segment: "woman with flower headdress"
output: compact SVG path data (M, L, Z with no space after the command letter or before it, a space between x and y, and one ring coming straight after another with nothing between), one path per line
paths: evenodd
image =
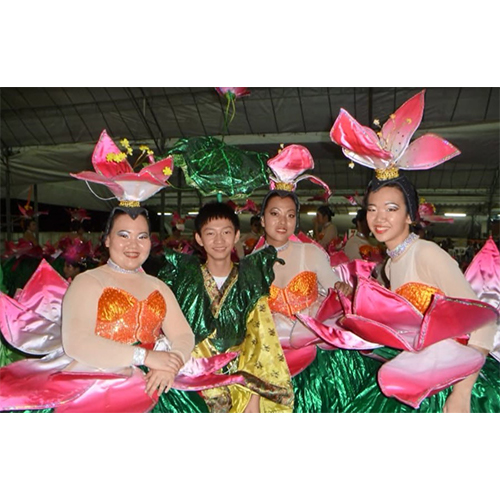
M385 268L393 294L371 280L360 280L353 301L346 309L346 315L338 324L365 340L387 346L374 351L384 362L378 373L378 385L374 378L350 405L347 411L360 412L406 412L410 411L439 412L500 411L500 389L498 364L488 354L492 349L498 312L493 307L477 300L477 296L452 258L436 244L420 239L409 227L417 221L419 202L415 187L399 170L430 169L461 153L452 144L433 134L426 134L409 144L411 138L423 117L424 95L424 90L403 104L389 119L378 136L370 128L360 126L345 110L341 111L331 131L331 139L342 147L344 154L350 159L375 170L375 177L368 186L365 197L368 225L378 241L386 245L389 258Z
M261 217L265 235L265 246L273 246L277 251L279 260L274 266L275 278L270 291L269 303L275 323L293 378L295 402L294 412L341 412L356 395L363 382L372 372L373 360L363 358L358 352L337 350L325 344L297 319L299 314L316 316L327 293L336 294L336 290L347 290L338 273L331 268L328 254L316 242L300 240L294 233L297 228L300 204L295 191L296 182L307 178L330 192L329 187L318 178L308 175L298 176L306 170L314 167L312 156L305 147L298 145L289 145L267 163L273 172L271 179L271 189L262 202ZM256 252L263 245L257 245Z
M190 371L185 375L178 373L190 358L194 343L194 336L171 290L160 280L145 273L141 267L149 254L151 246L148 212L140 204L165 186L172 171L172 158L167 158L155 163L151 155L150 166L136 173L104 130L93 152L92 160L96 172L83 172L73 175L77 178L106 185L121 202L112 210L106 225L104 240L110 256L106 265L78 274L70 286L44 261L16 301L1 297L0 324L9 333L11 342L21 344L29 351L47 355L39 360L30 359L9 364L0 370L0 410L45 410L61 412L134 412L153 411L174 412L207 411L205 404L196 392L178 391L171 388L211 371L208 363L188 364ZM62 325L59 333L56 315L62 316ZM161 379L149 370L161 370ZM55 310L62 297L62 311ZM46 290L39 290L39 283L46 284Z

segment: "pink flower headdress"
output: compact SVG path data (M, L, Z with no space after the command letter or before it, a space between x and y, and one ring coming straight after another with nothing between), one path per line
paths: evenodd
M152 151L146 146L140 146L141 153L133 168L127 160L126 156L131 156L133 151L127 139L121 140L121 145L126 148L126 152L121 152L104 129L91 157L95 172L86 171L71 175L78 179L105 185L120 202L121 207L139 207L141 202L146 200L168 185L167 181L172 174L173 162L171 156L155 163ZM149 165L137 173L133 169L144 161L148 161Z
M270 186L272 190L295 191L298 182L307 179L314 183L323 187L326 193L326 200L332 195L331 190L327 184L317 177L307 174L301 175L307 170L314 168L314 161L312 156L308 149L301 145L293 144L281 149L276 156L268 160L267 164L274 174L270 176Z

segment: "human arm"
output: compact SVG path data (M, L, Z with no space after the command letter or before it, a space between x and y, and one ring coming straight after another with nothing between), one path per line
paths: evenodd
M195 344L193 332L184 315L174 295L168 286L158 280L160 290L166 302L167 310L162 326L162 330L169 341L171 346L170 353L176 353L182 360L182 365L189 359Z
M103 290L102 284L94 277L87 273L83 273L74 279L68 289L63 299L62 308L62 342L65 353L72 358L85 365L103 369L115 369L130 366L133 360L134 346L120 343L99 336L95 333L97 317L98 303Z

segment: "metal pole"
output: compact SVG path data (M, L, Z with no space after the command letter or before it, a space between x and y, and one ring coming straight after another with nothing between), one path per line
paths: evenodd
M11 208L11 204L10 181L10 174L9 157L8 150L5 155L6 175L6 212L7 234L7 241L10 241L12 237L12 231Z
M160 194L161 195L160 214L160 229L159 233L160 241L163 241L165 237L165 190L162 190Z
M37 184L34 184L34 213L37 214L39 210L38 209L38 189ZM39 216L35 216L36 228L36 239L39 244L40 244L39 233Z

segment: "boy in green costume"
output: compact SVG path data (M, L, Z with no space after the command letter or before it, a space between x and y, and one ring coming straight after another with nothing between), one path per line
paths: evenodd
M274 278L273 265L277 258L275 249L270 247L247 257L238 263L232 263L231 253L240 235L239 220L233 209L224 203L213 202L201 208L195 220L195 237L198 244L203 247L207 255L206 263L202 264L198 257L170 251L166 255L166 264L158 275L172 290L195 335L196 345L192 357L208 357L227 351L236 351L240 354L224 369L224 373L242 376L245 384L238 383L204 390L202 394L211 412L293 412L293 389L287 364L275 330L267 299L269 288Z

